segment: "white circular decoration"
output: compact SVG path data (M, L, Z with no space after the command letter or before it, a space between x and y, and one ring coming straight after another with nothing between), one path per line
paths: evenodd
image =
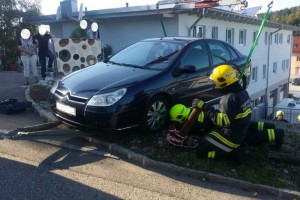
M91 25L91 28L93 32L96 32L98 29L98 24L95 22L94 21Z
M87 27L87 21L85 20L81 20L80 23L80 28L82 29L86 29Z

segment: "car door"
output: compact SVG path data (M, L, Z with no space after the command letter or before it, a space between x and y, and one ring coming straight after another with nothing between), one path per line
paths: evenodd
M175 70L174 71L177 77L176 80L176 84L172 86L173 95L174 95L176 103L182 103L188 106L191 105L192 99L198 97L205 101L213 99L221 94L217 91L213 82L208 79L213 69L211 66L210 61L209 54L207 50L207 46L204 41L199 41L199 42L189 47L186 51L181 57ZM196 70L193 72L187 72L183 69L190 69L193 68Z

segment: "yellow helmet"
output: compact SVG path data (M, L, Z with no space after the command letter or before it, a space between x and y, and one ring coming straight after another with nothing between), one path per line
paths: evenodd
M185 121L188 116L190 112L190 108L188 108L185 106L181 104L177 104L173 106L170 111L171 121L176 121L180 123L183 123Z
M297 116L299 117L297 117L299 122L300 122L300 115Z
M217 67L213 70L213 71L209 78L215 83L218 88L222 88L226 87L235 82L238 81L238 80L235 69L229 65L221 65Z
M282 110L278 110L276 113L276 117L280 116L284 116L284 112Z

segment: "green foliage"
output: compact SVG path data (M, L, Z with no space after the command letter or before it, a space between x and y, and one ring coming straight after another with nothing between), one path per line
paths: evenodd
M272 12L269 13L269 20L274 22L286 24L300 27L300 6L296 6L298 7L288 8ZM258 14L258 17L263 18L265 13L260 13L262 14ZM295 32L294 35L300 35L300 33L299 32Z
M78 25L72 32L70 35L70 38L73 39L87 39L87 35L86 30L81 29Z
M33 35L37 29L36 25L32 24L28 22L23 22L24 18L32 16L40 16L40 0L1 0L0 9L0 45L4 45L8 49L16 49L17 43L18 38L20 37L20 33L23 28L26 28L30 30Z

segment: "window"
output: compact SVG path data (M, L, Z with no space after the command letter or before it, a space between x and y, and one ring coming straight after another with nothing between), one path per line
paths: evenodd
M212 27L212 39L218 39L218 27Z
M294 68L296 69L296 75L300 75L300 67L299 67Z
M257 76L258 72L257 74L258 67L254 67L253 69L252 67L251 78L252 82L256 82L257 80Z
M277 44L278 44L278 39L279 41L278 37L278 33L275 34L275 39L274 43Z
M208 43L210 51L211 51L212 55L213 66L224 62L231 59L231 54L223 43L216 41L209 41Z
M258 33L258 31L254 31L253 34L253 43L254 43ZM256 44L257 46L258 44L258 40Z
M255 99L253 103L254 105L252 106L258 106L260 104L264 103L264 96L260 96L259 98Z
M285 68L286 61L284 59L282 62L282 70L285 71L286 67Z
M273 65L273 74L275 75L277 72L277 62L274 62Z
M279 36L279 44L282 44L283 39L283 35L282 32Z
M291 39L291 35L289 34L288 33L287 39L287 43L290 44Z
M205 38L205 26L194 26L193 29L193 35L194 37L198 37Z
M266 65L264 63L263 68L263 79L267 78L266 77Z
M300 56L297 56L296 61L300 61Z
M239 33L239 45L244 46L246 45L246 30L240 30Z
M268 32L265 32L264 43L266 46L268 43Z
M289 69L289 58L288 60L287 58L286 63L285 65L287 70Z
M234 29L226 29L226 42L232 45L234 45Z
M205 44L201 42L191 47L187 53L183 56L180 63L181 63L181 67L188 65L195 66L197 70L204 68L209 67L209 59L207 51L206 46Z

